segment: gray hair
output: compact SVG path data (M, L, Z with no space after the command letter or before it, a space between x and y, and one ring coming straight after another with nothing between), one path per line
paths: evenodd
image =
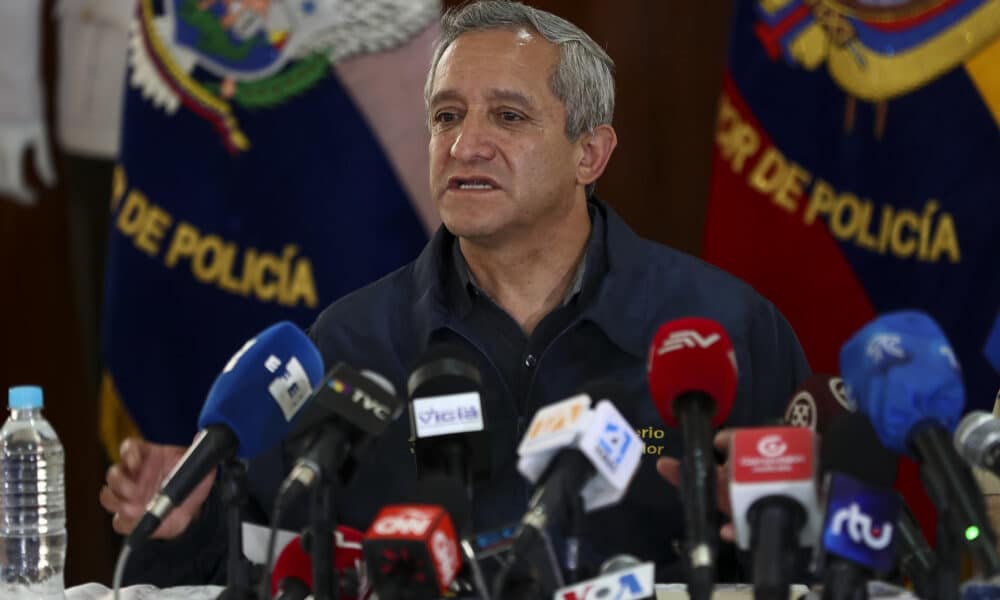
M468 32L529 27L560 49L560 59L550 79L550 87L554 95L564 104L567 115L565 131L569 140L576 140L582 133L592 131L599 125L611 123L614 107L614 63L602 47L577 26L555 15L515 2L500 0L484 0L448 10L441 18L442 32L436 46L424 90L425 104L429 104L434 75L443 52L461 35Z

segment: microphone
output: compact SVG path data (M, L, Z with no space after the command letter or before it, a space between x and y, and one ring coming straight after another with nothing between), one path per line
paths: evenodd
M897 467L897 460L878 440L873 428L866 418L857 413L863 424L835 425L846 418L853 422L856 406L847 396L842 377L814 374L806 379L792 396L785 413L786 425L807 427L824 436L821 466L824 471L834 470L852 474L864 481L875 482L889 488L893 483ZM897 562L904 575L912 581L919 597L931 597L937 560L905 502L900 498L898 504L900 509L896 523L896 533L893 544ZM834 452L827 451L847 445L857 439L865 450L859 451L848 448ZM855 457L850 460L840 460L839 457ZM834 581L839 584L844 578L839 578Z
M547 526L563 532L573 516L617 503L624 495L638 467L644 448L642 441L609 399L605 388L619 389L613 382L602 382L589 386L586 392L542 408L535 415L518 449L518 470L536 487L510 549L516 562L528 568L532 580L540 585L543 595L549 595L563 585L561 574L555 564L546 532ZM495 586L502 590L503 578L499 577ZM591 408L593 399L600 400Z
M882 446L866 417L858 413L843 413L829 424L821 450L821 466L826 475L825 490L826 506L821 551L825 555L824 584L824 598L828 600L847 600L865 596L873 572L883 575L891 571L895 563L894 547L899 509L899 495L891 489L896 473L896 457Z
M1000 373L1000 310L998 310L997 316L988 335L983 349L984 355L993 369ZM1000 398L1000 392L998 392L998 398Z
M737 382L737 367L733 347L728 335L719 323L709 319L692 317L673 320L662 325L654 337L648 356L647 371L650 394L661 417L668 426L681 428L683 450L680 466L686 535L686 554L689 571L688 589L692 597L699 600L710 598L714 586L718 528L716 521L716 472L712 435L712 429L721 425L729 415L735 398Z
M430 473L446 473L465 484L469 498L473 481L488 478L490 470L490 449L485 416L480 395L481 379L479 370L473 366L475 359L460 345L445 343L431 344L408 378L409 407L412 445L415 456L418 479Z
M938 560L934 552L930 547L912 513L906 503L900 501L900 512L897 519L896 546L897 562L901 571L912 583L916 595L921 598L934 598L937 593L936 577L940 573Z
M369 578L379 598L383 600L409 600L437 598L446 594L462 567L462 560L453 524L447 510L435 505L406 504L385 506L378 514L367 531L363 545L363 550Z
M145 513L126 541L131 546L150 536L178 503L183 502L201 480L221 462L234 456L249 459L280 442L290 430L290 423L303 406L322 377L322 359L317 349L305 334L290 322L284 321L273 325L245 343L230 359L212 384L198 420L199 432L192 444L162 484L158 493L148 504Z
M819 537L821 518L817 505L815 478L815 434L809 429L798 427L766 427L735 430L730 441L730 497L737 544L741 550L752 550L752 582L757 600L786 600L789 594L796 550L800 547L812 546Z
M489 600L489 589L486 584L484 576L479 564L474 542L472 506L467 491L467 487L460 481L444 473L431 472L417 481L411 498L414 503L441 506L451 518L456 531L459 536L459 547L464 559L463 566L453 584L453 590L459 595L472 594L485 600Z
M345 473L347 480L355 467L350 455L353 449L356 454L365 451L367 441L383 433L402 412L403 405L395 396L391 384L380 375L366 371L357 371L342 362L329 371L318 388L313 400L298 420L293 436L305 441L300 444L305 448L279 489L278 498L286 504L322 480L334 481L343 469Z
M655 567L653 562L640 563L635 557L628 555L617 555L604 562L600 570L601 575L570 586L559 589L553 596L553 600L584 600L592 598L613 598L617 600L636 600L655 597L654 571Z
M840 415L853 412L857 409L846 395L842 378L825 374L813 374L804 380L792 396L786 408L784 419L785 424L792 426L805 427L823 435L828 424Z
M828 556L824 576L824 598L831 600L846 600L855 598L865 590L872 573L888 573L894 565L895 555L893 547L899 502L898 495L888 489L869 485L845 474L831 472L826 483L827 508L822 541L824 550Z
M273 600L303 600L311 595L313 586L312 571L312 564L305 537L295 536L282 550L275 562L271 577L271 593ZM360 579L362 556L363 532L344 526L337 526L334 534L335 550L332 568L339 572L340 596L341 600L358 600L367 596L367 583Z
M954 443L957 451L969 464L989 471L996 475L1000 475L1000 420L985 411L970 411L960 422L954 433Z
M937 323L924 313L917 311L901 311L880 316L865 326L844 344L840 353L841 370L850 395L869 418L884 445L900 454L915 454L921 468L921 475L930 497L944 521L950 524L947 536L968 546L980 571L987 576L1000 575L1000 560L996 548L996 536L986 517L983 501L969 467L963 463L950 439L949 432L955 427L964 405L964 388L955 354Z

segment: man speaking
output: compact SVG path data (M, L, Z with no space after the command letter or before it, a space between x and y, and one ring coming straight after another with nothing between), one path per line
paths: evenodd
M611 208L592 194L618 142L612 123L614 100L613 63L604 50L579 28L557 16L516 3L486 0L446 12L425 90L430 142L430 189L443 225L414 262L334 303L320 315L309 331L328 367L340 361L379 372L403 391L411 368L431 343L448 342L467 348L482 376L483 410L489 419L491 477L474 485L474 527L484 529L517 520L527 507L529 487L516 470L516 447L533 415L542 407L575 394L587 382L601 377L622 383L622 397L613 400L648 446L629 492L618 505L587 516L581 526L581 560L594 565L614 554L628 553L666 568L677 562L673 541L684 538L678 491L657 475L656 460L680 454L680 435L664 427L647 389L645 363L649 343L662 322L695 315L718 321L731 338L739 371L736 400L726 425L739 427L774 419L808 367L792 329L773 305L740 281L692 257L638 237ZM220 580L225 537L215 494L207 482L163 523L156 535L167 541L149 548L156 556L137 577L162 585ZM383 504L405 502L416 478L406 418L391 424L337 495L337 522L365 530ZM123 447L121 463L110 468L100 499L121 534L131 531L159 480L183 450L129 439ZM293 457L274 455L250 464L252 502L260 519L271 509L276 488ZM174 563L210 565L195 573L169 566ZM299 526L290 515L282 527Z

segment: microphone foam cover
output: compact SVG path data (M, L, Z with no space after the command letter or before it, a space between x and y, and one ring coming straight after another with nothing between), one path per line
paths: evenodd
M881 444L876 433L867 418L863 414L846 412L834 418L829 424L822 438L820 466L823 472L837 472L848 475L867 484L880 487L891 488L895 482L898 458Z
M437 505L442 507L449 515L460 536L472 535L473 516L471 503L468 498L466 490L461 481L447 474L436 472L432 473L418 480L415 486L412 499L415 504Z
M1000 420L988 412L978 411L971 411L964 416L957 427L954 434L954 444L961 457L972 465L982 468L991 469L996 461L996 449L1000 440Z
M297 327L289 322L285 321L271 326L244 344L228 362L211 387L199 417L198 426L200 430L210 425L225 425L234 433L239 441L237 455L243 458L252 458L283 440L290 430L289 423L310 396L323 377L323 362L318 350L308 337Z
M950 432L954 430L964 407L964 388L956 356L939 325L928 314L918 311L900 311L882 315L867 324L844 344L840 352L840 367L848 394L870 421L885 446L899 454L909 453L907 440L915 427L926 422L936 423Z
M707 318L689 317L669 321L661 326L654 337L648 356L647 373L650 394L661 417L667 425L674 427L678 424L673 411L673 402L678 396L690 392L703 392L715 401L715 411L712 422L713 426L720 426L728 416L735 399L738 374L734 350L728 334L718 322Z

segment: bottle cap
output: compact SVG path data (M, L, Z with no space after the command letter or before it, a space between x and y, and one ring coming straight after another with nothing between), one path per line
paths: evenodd
M22 409L41 408L43 405L43 395L41 387L37 386L15 386L9 388L8 401L8 405L10 409Z

